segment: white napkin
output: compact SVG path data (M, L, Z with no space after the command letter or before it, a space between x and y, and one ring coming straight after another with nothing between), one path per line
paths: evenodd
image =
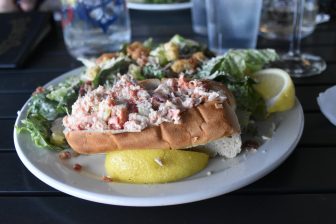
M317 101L321 111L328 119L329 121L335 125L336 125L336 86L332 86L334 87L329 88L324 92L320 93L318 97L317 96Z

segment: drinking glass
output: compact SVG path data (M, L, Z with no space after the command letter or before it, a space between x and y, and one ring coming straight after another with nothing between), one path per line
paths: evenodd
M262 0L205 0L206 6L208 37L209 48L220 55L231 48L255 48L257 40Z
M129 42L131 37L131 33L129 15L126 5L126 0L62 0L62 17L63 35L66 46L71 55L77 58L82 57L87 58L96 57L103 53L120 50L123 44Z
M291 40L293 33L293 18L294 14L293 11L295 3L295 0L263 0L259 31L259 35L265 38L272 39ZM306 0L304 6L301 31L301 37L303 38L309 35L314 31L316 24L318 9L318 5L317 0Z
M294 2L293 27L293 34L291 39L288 53L281 55L281 61L276 65L279 67L287 71L291 76L296 77L306 77L320 74L322 72L326 69L326 64L324 60L320 57L312 54L306 53L301 53L300 46L301 43L302 25L304 8L305 0L295 0Z
M192 23L193 31L196 33L203 35L207 35L207 22L206 17L205 0L192 0Z

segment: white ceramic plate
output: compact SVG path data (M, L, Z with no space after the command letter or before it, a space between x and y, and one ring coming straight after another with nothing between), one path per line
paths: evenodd
M247 185L262 177L274 169L287 158L294 149L298 142L302 133L304 122L304 118L302 108L298 100L295 107L287 112L279 113L269 119L263 126L267 125L276 124L277 127L272 138L264 143L258 150L254 151L244 152L234 159L227 160L219 158L211 159L205 170L193 176L178 182L163 184L154 184L150 185L115 183L107 183L100 180L104 173L104 169L103 165L104 159L104 155L80 156L65 161L58 159L58 153L36 147L30 138L28 133L18 134L14 129L14 141L17 152L21 160L24 164L34 175L47 184L65 193L84 199L107 204L137 206L157 206L178 204L196 201L213 197L227 193ZM46 85L55 84L70 76L79 74L80 70L76 69L65 74L55 79ZM20 125L20 121L25 118L27 110L27 102L20 112L16 121L16 125ZM72 167L76 163L83 165L83 170L79 172L74 171ZM211 171L212 175L206 175Z
M140 3L136 3L128 2L127 5L129 9L139 10L158 11L164 11L177 10L181 10L191 8L192 4L191 2L176 3L166 4L158 4Z

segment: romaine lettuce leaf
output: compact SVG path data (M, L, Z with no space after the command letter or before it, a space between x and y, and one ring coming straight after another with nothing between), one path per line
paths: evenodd
M123 56L119 56L118 58L107 61L101 66L101 68L98 73L92 81L93 83L94 88L98 87L98 85L103 85L107 83L113 83L117 77L117 74L122 73L120 74L126 73L130 64L130 60L127 57Z
M237 100L238 110L244 115L240 122L242 128L246 127L249 120L247 116L262 117L266 116L266 109L265 102L258 93L254 90L252 86L255 82L249 75L263 68L267 64L278 59L277 53L272 49L254 50L256 49L241 49L237 50L229 50L226 54L214 58L204 63L202 67L195 76L202 79L211 79L225 83L232 92Z
M71 110L71 106L78 97L78 91L80 84L79 78L70 78L59 84L55 86L50 86L43 91L36 93L34 93L29 103L29 107L26 118L21 121L21 125L15 128L19 132L25 131L29 132L34 143L39 147L44 147L55 150L61 150L68 147L67 142L62 143L54 141L51 128L54 121L58 118L62 117Z
M61 150L68 147L67 145L57 145L53 144L50 142L51 130L51 124L52 122L48 120L41 115L37 114L30 114L27 118L21 121L22 124L18 127L16 127L17 132L19 133L23 131L26 131L30 133L31 138L35 145L42 148L46 148L56 150Z
M240 49L236 50L230 50L225 54L221 56L216 57L204 63L202 67L199 71L197 75L198 77L206 79L213 79L219 76L225 75L229 76L231 80L238 81L243 80L245 76L253 73L263 68L267 64L278 59L278 54L272 49L264 49L260 50L252 49Z
M50 121L56 119L61 111L58 111L57 108L58 102L51 100L46 97L48 95L45 93L38 93L33 95L29 104L29 106L28 115L33 114L37 114L45 119Z

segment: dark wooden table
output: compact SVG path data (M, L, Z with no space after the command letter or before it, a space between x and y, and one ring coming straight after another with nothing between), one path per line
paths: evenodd
M294 80L298 97L303 107L305 116L305 128L301 139L293 154L279 167L270 174L250 185L231 193L207 200L186 204L173 206L142 208L105 205L87 201L70 196L56 190L43 183L31 174L20 161L15 150L13 140L13 127L17 112L28 98L35 87L43 84L67 71L81 65L69 56L63 44L60 27L56 25L50 34L33 53L23 68L11 70L0 70L0 223L152 223L244 223L332 223L336 223L336 128L321 113L316 102L316 98L320 92L331 86L336 84L336 22L330 22L318 26L315 32L303 41L302 45L303 51L314 53L323 57L328 62L328 68L322 75L314 77ZM155 13L135 11L131 12L133 40L143 40L150 36L159 41L166 41L176 33L205 42L206 39L193 33L191 27L190 10L165 13ZM288 43L270 41L259 39L258 48L271 47L282 50L286 50Z

